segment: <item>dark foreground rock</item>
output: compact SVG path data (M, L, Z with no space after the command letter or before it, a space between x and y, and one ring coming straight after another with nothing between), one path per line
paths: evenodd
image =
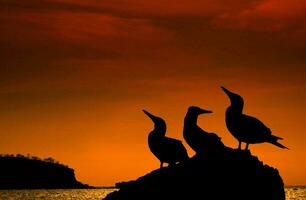
M134 181L125 182L116 184L119 190L109 194L104 200L146 200L173 199L200 200L223 199L227 200L231 199L235 200L239 199L248 200L285 200L285 195L283 182L278 172L278 170L264 164L256 157L251 155L250 152L246 152L227 148L223 153L211 154L199 157L194 157L174 166L156 170Z
M18 157L12 156L2 156L0 159L0 189L54 189L91 188L93 188L76 180L74 170L64 165L57 163L44 160L41 160L35 157L35 159L22 156Z

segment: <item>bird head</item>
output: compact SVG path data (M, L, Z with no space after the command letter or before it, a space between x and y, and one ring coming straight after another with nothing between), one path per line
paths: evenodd
M142 111L153 121L154 125L154 129L158 130L160 132L164 132L165 134L166 130L166 123L163 119L152 114L145 110Z
M231 106L242 111L244 103L243 98L239 95L232 92L225 88L226 87L221 86L221 89L226 93L229 98L231 102Z
M212 113L212 111L203 109L199 107L195 106L190 106L188 109L188 113L198 115L208 113Z

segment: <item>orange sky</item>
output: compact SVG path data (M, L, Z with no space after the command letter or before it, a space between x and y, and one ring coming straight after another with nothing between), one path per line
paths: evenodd
M306 125L306 2L298 0L196 0L192 1L182 0L103 0L29 0L25 1L13 0L0 0L0 153L28 153L42 157L52 157L74 168L79 180L94 185L112 185L116 182L135 178L158 167L158 161L150 152L147 145L147 136L152 127L152 122L140 111L144 108L164 118L168 125L168 136L182 139L182 124L185 113L190 104L213 110L214 114L201 116L199 122L202 127L209 131L218 133L226 145L236 147L237 143L227 130L224 121L224 113L229 101L219 87L223 85L243 96L246 103L245 112L259 118L272 129L274 134L286 138L281 142L292 150L287 151L268 144L251 145L252 153L259 156L264 162L279 169L287 185L306 184Z

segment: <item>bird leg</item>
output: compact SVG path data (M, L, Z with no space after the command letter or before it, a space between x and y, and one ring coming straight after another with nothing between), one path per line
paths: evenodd
M247 152L249 144L250 143L246 143L245 151L246 150Z
M175 163L176 162L172 163L172 162L168 164L170 165L167 165L171 168L174 167Z
M241 150L241 142L239 140L238 150Z

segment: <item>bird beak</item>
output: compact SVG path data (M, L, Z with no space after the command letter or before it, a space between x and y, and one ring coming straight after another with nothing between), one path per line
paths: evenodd
M221 85L221 89L230 97L234 94L233 93L229 91L229 90L222 86Z
M214 113L212 111L208 110L201 109L201 114L210 113Z
M145 110L142 111L150 118L154 121L156 117L147 111Z

